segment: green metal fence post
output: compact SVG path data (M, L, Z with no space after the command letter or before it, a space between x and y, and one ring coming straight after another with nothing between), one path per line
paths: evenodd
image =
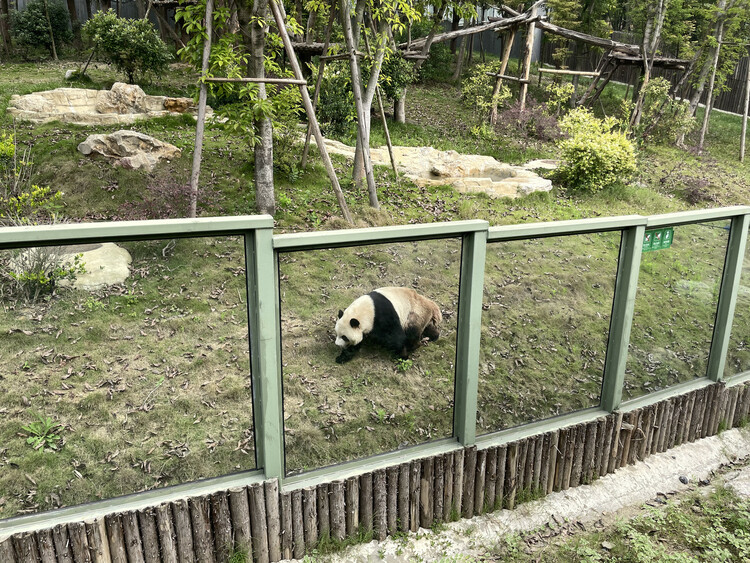
M246 269L251 360L255 442L257 467L264 470L266 478L284 478L284 448L282 390L280 357L279 307L276 264L273 247L273 230L269 228L251 231L245 235Z
M727 353L741 276L750 219L749 215L741 215L732 218L731 226L722 277L712 340L709 355L707 371L707 377L714 381L720 381L723 377Z
M475 444L478 376L481 328L482 302L487 238L489 233L485 230L463 235L459 295L455 384L454 409L454 435L462 445L469 446Z
M622 392L633 317L645 228L645 225L637 225L623 230L615 286L613 305L603 378L601 401L602 409L611 412L619 408L622 398Z

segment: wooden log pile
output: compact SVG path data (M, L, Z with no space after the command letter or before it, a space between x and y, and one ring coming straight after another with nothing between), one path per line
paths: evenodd
M380 539L394 533L418 529L503 508L511 509L520 502L586 483L668 449L745 423L750 415L750 383L728 387L718 383L629 412L617 412L586 422L484 449L474 446L404 463L341 480L293 490L280 490L277 479L129 512L109 514L101 518L66 524L0 539L0 563L42 562L57 563L165 562L222 562L241 550L255 563L272 562L289 557L301 558L321 542L340 541L352 536Z

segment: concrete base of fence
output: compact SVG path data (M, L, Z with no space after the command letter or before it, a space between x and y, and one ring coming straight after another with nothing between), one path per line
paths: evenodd
M513 508L521 502L581 485L684 443L692 442L745 423L750 413L750 384L728 387L718 383L635 410L613 413L587 422L482 450L472 447L301 490L279 490L275 481L183 500L136 512L107 515L104 519L66 525L0 539L0 562L25 562L212 561L223 562L234 549L252 550L253 561L276 561L283 557L300 557L321 541L341 540L348 536L381 539L394 532L430 527L436 522L470 517L501 508Z

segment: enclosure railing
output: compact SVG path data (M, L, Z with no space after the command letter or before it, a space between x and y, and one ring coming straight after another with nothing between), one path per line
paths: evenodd
M630 410L722 380L746 246L750 207L741 206L644 217L639 215L493 227L481 220L432 224L274 235L272 217L264 216L0 228L0 249L99 242L234 235L244 237L256 464L255 470L37 514L0 520L0 536L96 517L114 511L134 510L170 500L253 483L264 479L279 478L283 490L297 489L468 446L489 447L552 429L591 420L615 410ZM280 254L298 251L450 238L462 240L458 305L453 428L452 437L292 476L285 475L285 459L278 258ZM477 396L486 254L488 243L607 232L621 232L618 261L599 406L477 436ZM706 375L702 377L623 403L623 386L645 230L717 220L731 220ZM747 381L747 372L730 378L729 384Z

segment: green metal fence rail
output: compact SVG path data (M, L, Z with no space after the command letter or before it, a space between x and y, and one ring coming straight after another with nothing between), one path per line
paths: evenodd
M552 429L593 420L615 410L627 411L722 380L748 234L750 207L742 206L645 217L639 215L493 227L483 220L296 234L273 234L273 219L269 216L257 216L0 228L0 249L87 243L237 235L244 237L256 461L256 470L47 512L0 521L0 537L67 522L78 521L117 511L137 509L190 495L202 494L278 477L284 491L297 489L468 446L489 447ZM453 437L290 476L284 474L284 436L278 260L279 254L299 251L449 238L462 240L455 375ZM621 240L599 406L512 428L477 436L477 395L485 263L488 244L506 241L620 231ZM622 390L637 288L643 238L646 229L718 220L731 220L707 371L704 377L622 403ZM738 374L726 383L731 384L746 380L749 374Z

